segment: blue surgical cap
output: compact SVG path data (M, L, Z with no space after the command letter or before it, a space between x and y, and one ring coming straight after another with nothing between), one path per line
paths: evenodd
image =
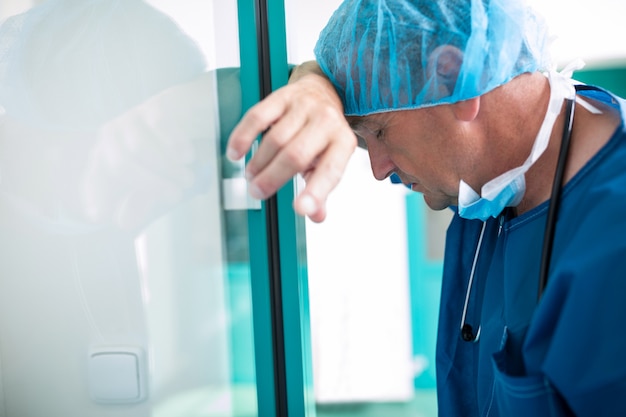
M316 59L322 70L330 79L343 101L345 114L358 116L395 110L412 109L447 103L453 103L482 95L523 73L552 69L548 45L550 41L545 23L536 13L521 0L345 0L334 13L321 33L315 48Z

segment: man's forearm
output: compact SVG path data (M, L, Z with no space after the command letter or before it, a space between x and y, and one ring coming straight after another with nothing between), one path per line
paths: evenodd
M289 79L289 83L294 82L307 75L313 74L321 76L327 78L319 66L316 61L307 61L295 67L292 71Z

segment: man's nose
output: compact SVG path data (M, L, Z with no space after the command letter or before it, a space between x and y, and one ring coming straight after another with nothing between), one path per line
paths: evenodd
M370 159L371 167L374 176L378 181L383 180L390 176L394 171L396 167L387 154L383 149L380 149L381 145L370 147L368 143L368 151Z

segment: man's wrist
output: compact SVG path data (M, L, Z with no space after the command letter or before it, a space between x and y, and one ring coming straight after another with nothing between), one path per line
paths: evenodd
M321 76L327 78L319 66L316 61L308 61L292 68L290 71L289 83L294 82L307 75L313 74Z

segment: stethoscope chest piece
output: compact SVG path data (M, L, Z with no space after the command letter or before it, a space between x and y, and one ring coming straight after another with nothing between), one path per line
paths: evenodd
M461 336L464 342L478 342L480 334L480 328L479 326L478 332L474 335L473 329L471 325L467 323L465 323L462 328L461 331Z

